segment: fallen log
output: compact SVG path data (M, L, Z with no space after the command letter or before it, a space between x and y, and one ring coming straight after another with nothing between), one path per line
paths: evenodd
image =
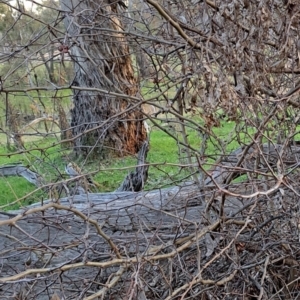
M27 167L22 164L16 163L18 164L13 164L1 166L0 169L0 176L5 176L3 177L12 176L16 176L20 177L21 176L31 183L39 187L44 183L42 176L38 174L38 173L31 170Z
M240 149L219 161L207 174L204 185L186 182L181 185L152 191L100 193L69 196L55 201L48 200L5 215L0 215L0 255L1 265L0 294L6 297L26 295L27 299L48 299L56 293L62 299L127 299L130 293L132 299L175 299L187 297L198 300L200 294L207 298L217 297L221 299L223 294L240 293L256 299L263 288L267 296L276 293L283 299L292 299L300 274L298 263L299 257L298 213L298 197L299 191L297 167L300 153L298 147L266 146ZM232 179L246 173L252 179L234 183ZM271 279L264 282L263 277L267 276ZM247 280L247 287L242 283Z

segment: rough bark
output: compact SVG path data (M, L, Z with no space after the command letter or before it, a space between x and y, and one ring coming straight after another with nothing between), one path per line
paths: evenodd
M76 155L86 155L92 151L106 158L108 153L115 152L119 155L136 154L146 137L146 133L142 121L143 117L139 105L133 108L133 104L126 99L126 95L135 97L138 93L138 85L134 73L128 45L123 31L121 22L117 15L120 6L117 2L105 1L95 1L61 0L62 9L65 13L65 21L68 37L68 45L63 45L68 48L75 67L75 76L73 84L80 87L99 88L108 91L108 93L101 94L94 92L76 90L73 97L74 107L71 111L72 118L71 123L73 134L75 138L74 148ZM109 92L125 93L125 98L112 96Z
M69 125L65 111L63 107L59 101L58 100L56 104L57 106L58 113L59 119L59 126L61 130L61 138L64 142L61 144L65 147L67 147L71 146L72 134L72 132L69 126ZM66 140L68 141L65 141Z
M5 176L3 177L12 176L21 176L25 178L26 180L35 185L39 188L44 182L43 178L37 173L32 171L28 168L27 167L22 165L23 164L16 164L14 165L9 165L1 166L0 169L0 176Z
M290 227L280 220L279 224L274 216L268 215L268 206L282 198L292 204L291 192L287 192L283 198L277 191L270 193L270 199L263 195L239 200L235 197L226 197L224 218L220 218L216 209L220 208L221 198L214 195L217 190L212 187L199 190L199 186L191 184L184 187L176 187L148 192L133 193L129 192L82 195L60 200L60 204L49 201L29 207L25 210L13 212L9 215L0 215L0 236L1 271L0 286L2 296L11 297L21 294L27 295L27 299L48 299L56 292L62 293L64 299L97 299L97 295L101 295L105 299L129 299L128 292L136 295L130 299L174 299L180 288L183 292L188 291L189 284L196 287L208 296L210 291L216 293L233 293L243 288L244 276L237 276L237 267L242 272L242 267L249 269L249 274L265 262L265 250L263 244L256 242L263 234L264 225L269 223L273 226L280 226L280 231L273 229L272 236L268 235L268 252L271 258L270 269L270 277L278 276L278 266L272 272L271 265L275 261L281 261L282 253L277 249L278 231L285 235L286 244L298 239L296 232L289 236L286 232ZM298 258L297 251L287 249L288 253L295 262ZM240 185L236 189L243 194L254 192L251 187L242 190ZM256 203L261 203L254 215L252 210ZM249 284L248 293L255 288L255 284ZM191 299L199 299L198 295L189 294ZM282 216L282 210L276 208L277 213ZM283 261L284 270L289 265ZM293 289L288 287L287 293ZM244 233L236 234L240 230ZM296 277L300 273L296 270ZM247 218L248 213L251 223ZM294 224L296 219L291 220ZM254 255L256 259L253 264Z
M167 299L207 299L214 298L223 299L225 295L239 294L248 299L268 299L278 293L277 299L295 299L298 287L299 269L299 234L297 230L299 205L299 173L297 169L300 153L299 146L266 145L259 147L253 144L237 150L220 160L208 174L203 187L193 183L158 190L139 192L117 192L79 195L35 204L23 209L0 214L0 259L1 263L0 294L4 297L19 297L26 294L26 299L49 299L56 293L62 293L60 299ZM231 179L245 173L266 177L266 180L232 183Z
M126 177L120 186L116 191L120 192L123 191L129 191L138 192L143 190L148 177L148 172L149 166L146 161L148 150L149 152L149 141L145 141L142 146L138 154L138 158L137 165L134 171L130 172Z
M155 70L146 54L144 53L143 49L137 48L139 47L134 47L135 57L136 57L136 61L139 71L140 78L143 80L151 78L152 78L157 75L156 74Z

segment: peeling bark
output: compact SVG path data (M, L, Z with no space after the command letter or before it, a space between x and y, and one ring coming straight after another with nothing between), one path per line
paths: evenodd
M93 153L106 159L111 152L121 156L137 153L146 137L146 133L143 123L143 117L140 106L133 107L132 103L125 96L138 96L138 85L135 77L127 41L123 31L121 22L117 16L120 6L107 0L102 2L71 0L61 0L61 5L65 15L65 23L69 37L67 46L75 67L75 76L73 85L78 86L105 89L109 93L104 94L87 91L74 91L73 99L74 107L71 111L71 124L74 137L77 137L74 142L75 155L87 155ZM112 96L109 92L124 94L124 98Z

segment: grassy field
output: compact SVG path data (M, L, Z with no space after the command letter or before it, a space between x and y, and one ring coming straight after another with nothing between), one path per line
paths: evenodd
M45 129L43 124L39 124L36 128L29 128L24 136L25 148L30 151L23 153L15 153L13 149L7 149L7 136L0 133L0 166L15 163L21 163L42 175L47 183L56 182L67 178L63 167L72 160L71 150L63 147L59 144L60 135L58 127L48 124L49 134L45 135ZM147 161L151 164L146 190L168 186L182 180L191 180L191 169L187 166L188 162L186 149L177 142L184 140L180 133L181 127L171 121L165 122L161 120L157 122L160 128L154 126L151 131L150 146ZM106 192L115 190L120 184L128 173L135 167L137 157L127 157L125 158L116 158L111 161L75 161L85 173L93 172L93 178L100 186L99 191ZM50 197L41 191L36 191L36 187L31 184L21 177L0 178L0 209L15 208ZM14 109L19 108L24 114L24 107L28 107L25 114L33 114L35 108L41 109L43 105L47 108L46 113L54 116L58 100L67 112L71 107L69 93L71 91L67 90L58 94L36 93L32 92L26 95L12 95L9 100L10 104ZM234 134L235 123L224 120L219 127L212 128L212 134L207 141L205 149L207 167L224 152L228 153L239 146ZM187 123L186 130L189 145L198 151L203 145L202 135L197 125L204 125L201 117L188 115L186 117L195 123ZM5 119L5 101L3 97L0 102L0 109L3 113L0 118L3 125ZM197 160L194 151L190 151L192 163L196 164ZM247 136L243 133L243 139L247 140ZM168 134L164 130L172 134L175 139ZM45 150L31 150L36 148ZM212 137L214 133L216 138Z
M172 138L166 133L154 127L151 132L150 149L147 160L151 165L146 189L152 189L167 186L183 179L189 180L190 176L190 169L184 166L187 162L185 155L179 154L177 141ZM39 140L25 143L25 148L48 148L44 151L32 150L27 153L17 154L8 151L4 144L0 148L0 165L10 164L19 162L42 175L48 183L55 182L67 177L64 170L65 164L71 161L71 151L63 148L59 145L52 146L59 141L54 136L50 136ZM128 173L135 167L136 161L136 157L128 157L124 158L116 158L111 161L75 161L85 173L95 172L93 178L100 186L99 191L106 192L115 190L120 184ZM29 183L24 179L20 177L9 177L0 179L0 209L19 207L42 199L46 199L49 196L40 191L34 192L36 187ZM195 130L188 130L190 146L198 150L201 144L201 139L199 135ZM216 128L215 131L219 137L227 137L234 127L234 123L227 123L221 128ZM209 154L218 156L211 140L208 144ZM237 146L237 142L232 142L230 147L233 149ZM195 157L192 162L196 162ZM209 160L213 161L213 157Z

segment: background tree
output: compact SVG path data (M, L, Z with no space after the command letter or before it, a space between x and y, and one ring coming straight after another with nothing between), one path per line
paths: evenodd
M73 85L80 87L74 91L74 107L71 112L72 119L71 124L75 140L74 149L77 154L87 155L92 150L103 157L107 157L107 153L114 151L120 156L137 153L146 136L146 132L143 123L143 116L140 109L139 98L135 98L139 95L138 85L134 72L128 44L121 22L118 16L119 10L124 8L118 2L104 1L100 3L92 1L61 0L62 8L65 14L66 38L61 46L68 49L75 65L75 75ZM90 88L103 90L101 91L89 91Z

